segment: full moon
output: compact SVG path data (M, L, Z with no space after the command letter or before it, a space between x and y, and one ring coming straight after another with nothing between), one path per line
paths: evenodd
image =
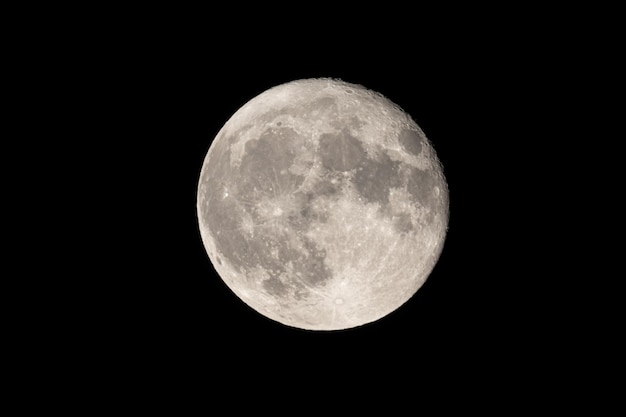
M290 82L271 88L247 102L223 126L209 148L200 173L197 195L197 211L200 234L210 260L223 281L242 301L262 315L288 326L310 330L335 330L351 328L375 321L398 309L418 291L432 271L441 253L446 235L449 215L448 190L442 167L431 143L410 116L387 98L362 86L333 79L305 79Z

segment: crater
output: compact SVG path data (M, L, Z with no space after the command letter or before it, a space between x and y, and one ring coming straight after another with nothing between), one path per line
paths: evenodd
M407 129L403 129L399 135L398 139L400 143L404 150L410 154L418 156L422 150L422 138L418 132L411 130Z

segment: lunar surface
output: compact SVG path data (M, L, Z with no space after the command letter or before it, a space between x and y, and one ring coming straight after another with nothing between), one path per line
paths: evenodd
M212 264L228 287L245 303L263 315L288 326L313 330L335 330L355 327L378 320L398 308L413 296L429 276L442 251L448 224L448 190L441 165L432 146L416 123L400 108L385 97L362 86L332 79L307 79L290 82L271 88L249 101L228 120L212 142L203 164L198 185L197 212L201 237Z

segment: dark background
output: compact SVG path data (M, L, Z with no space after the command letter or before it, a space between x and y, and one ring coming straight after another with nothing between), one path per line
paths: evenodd
M373 9L365 19L321 7L292 11L294 17L317 10L319 19L253 17L247 23L224 11L195 16L163 10L115 14L113 19L84 19L59 38L41 40L49 54L41 63L53 92L46 103L58 107L57 96L70 102L56 126L71 163L62 167L72 204L64 204L62 224L78 224L78 232L64 258L74 279L64 287L66 320L53 323L53 329L67 329L52 338L84 366L84 375L111 378L131 396L140 391L180 391L191 396L215 383L221 390L262 390L271 378L278 380L278 390L302 391L303 397L328 398L354 386L376 391L393 385L399 398L414 398L418 383L461 394L465 387L483 386L485 395L518 395L512 384L529 377L538 387L549 387L553 377L571 373L560 338L576 325L576 316L560 304L567 295L555 281L563 279L555 260L554 233L562 214L547 202L559 192L563 173L547 177L543 168L556 164L549 151L559 130L558 96L563 92L561 56L567 54L560 36L529 39L545 23L511 19L508 14L479 23L456 10L456 20L427 25L429 18L406 17L396 10ZM214 137L232 114L251 98L278 84L308 77L336 77L382 93L410 114L430 139L444 167L450 193L450 226L441 258L424 286L401 308L375 323L344 331L316 332L293 329L267 319L243 304L217 276L201 242L196 214L196 189L202 163ZM76 142L63 137L65 126L71 126ZM549 396L551 390L540 388L532 395Z

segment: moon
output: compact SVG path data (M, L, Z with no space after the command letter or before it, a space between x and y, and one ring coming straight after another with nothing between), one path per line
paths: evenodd
M365 87L340 80L323 78L297 80L270 88L243 105L225 124L213 140L201 168L197 193L197 214L201 238L213 266L227 286L246 304L259 313L287 326L310 330L336 330L352 328L376 321L399 308L417 292L434 268L443 248L449 219L449 194L442 166L431 143L410 116L386 97Z

